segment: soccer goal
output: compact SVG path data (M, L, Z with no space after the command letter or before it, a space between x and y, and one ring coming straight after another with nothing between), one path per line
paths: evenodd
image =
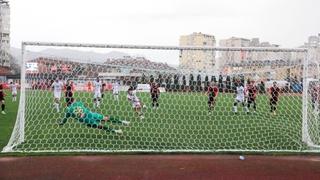
M17 120L9 142L2 152L302 152L317 151L320 143L318 101L314 99L319 82L319 66L309 62L308 50L300 48L294 49L274 47L221 47L205 46L201 47L187 46L156 46L96 44L25 42L22 45L23 66L21 72L21 93Z

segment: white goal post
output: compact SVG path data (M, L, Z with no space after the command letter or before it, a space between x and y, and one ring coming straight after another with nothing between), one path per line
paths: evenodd
M101 44L41 42L22 42L21 91L17 119L10 140L2 152L314 152L318 152L320 147L320 131L318 126L319 114L310 114L312 105L310 91L311 77L318 81L320 76L309 70L316 71L309 61L309 50L302 48L250 47L172 46ZM164 83L161 98L167 98L157 113L168 118L162 125L155 112L149 109L145 110L147 121L131 121L128 134L119 138L113 134L110 138L115 145L106 146L95 143L108 142L107 140L96 140L95 137L110 137L94 130L95 135L90 136L93 130L82 130L86 128L74 125L63 130L54 130L55 124L50 127L46 133L46 125L36 124L42 119L30 118L31 113L40 113L26 108L39 108L33 105L33 99L26 100L30 94L30 85L26 70L27 61L31 60L25 57L29 47L73 48L92 49L119 49L130 50L163 51L167 53L174 51L180 53L180 60L184 52L211 52L219 57L226 56L234 58L233 52L237 52L241 58L250 56L250 62L248 66L255 63L254 68L243 67L244 60L228 64L233 70L222 75L220 69L209 70L201 73L200 90L189 90L196 82L196 71L180 67L174 70L159 70L154 74L152 69L137 67L131 68L150 77L149 82L139 84L148 84L153 77L162 73L172 75L172 85L175 80L175 75L179 76L179 83L187 80L188 91L171 90L168 82ZM277 115L275 119L283 122L271 121L265 112L258 112L255 116L237 115L225 112L226 106L230 104L231 108L233 104L233 92L236 88L234 83L228 88L228 78L237 79L231 83L237 82L239 77L245 76L243 86L247 86L247 79L256 79L262 82L261 78L253 77L251 70L257 74L261 73L268 74L267 81L280 83L287 75L292 76L293 69L298 70L297 74L301 74L301 84L293 81L288 92L282 92L287 104L282 104L279 111L287 113L302 113L301 118L293 120L288 119L285 114ZM218 107L213 117L206 114L206 95L205 90L210 82L220 87L219 81L213 80L213 76L221 78L224 84L217 98ZM189 108L199 108L204 107L205 111L200 110L195 113L191 113L187 118L185 114L170 114L172 110L179 112L185 112L183 105L175 105L173 99L179 102L181 97L181 102L186 99L192 101ZM49 91L39 92L33 89L32 96L42 96L46 99L36 99L39 107L47 107ZM126 95L120 93L124 102L123 104L110 104L120 111L119 114L129 116L123 108L128 106ZM259 108L269 111L267 91L261 94ZM275 68L274 73L280 73L279 66L282 65L281 77L257 68L267 65L269 69ZM97 70L91 69L92 73L96 73L105 66L112 66L121 69L123 65L90 64L97 66ZM265 61L260 64L253 60L263 55L267 57ZM182 79L182 75L192 75L195 81ZM70 135L66 133L72 128L82 129ZM193 127L183 124L183 118L189 119L188 123L192 122ZM53 77L70 78L62 73ZM46 116L45 123L52 123L51 118ZM150 95L140 94L143 100L147 99ZM76 138L82 139L85 141L73 142ZM190 137L187 132L188 128L194 137ZM76 144L72 147L65 147L72 143ZM280 59L288 56L287 61ZM183 125L173 123L175 120ZM205 76L211 80L203 80ZM31 129L35 132L25 132ZM81 72L82 76L88 72ZM90 99L85 96L84 101ZM245 123L245 127L242 127L241 123ZM286 127L285 123L292 123ZM144 135L144 131L151 131ZM238 118L240 122L233 120ZM174 128L168 130L162 128ZM61 137L66 140L60 141ZM298 61L299 57L303 61ZM319 64L315 67L319 69ZM138 135L142 137L132 137Z

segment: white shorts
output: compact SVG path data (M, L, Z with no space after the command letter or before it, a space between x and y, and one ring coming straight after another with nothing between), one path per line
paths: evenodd
M113 95L118 95L119 93L119 91L113 91Z
M132 105L133 108L137 108L141 107L141 103L139 102L136 102L132 103Z
M94 94L94 98L101 98L101 92L95 92Z
M59 99L60 101L61 96L61 92L54 92L54 97L55 99Z
M12 91L12 95L17 95L17 91Z
M245 102L245 97L236 97L236 101L241 102L241 103Z

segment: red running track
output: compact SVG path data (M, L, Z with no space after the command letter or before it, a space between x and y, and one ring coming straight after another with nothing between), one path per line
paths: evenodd
M21 179L25 180L32 179L57 179L61 180L66 179L70 180L73 179L115 179L119 180L124 179L151 180L158 180L179 179L183 180L218 179L228 180L241 179L251 180L262 179L288 179L292 180L297 179L310 180L315 179L320 180L320 156L255 156L253 155L245 156L245 160L240 160L239 156L233 155L106 155L100 156L54 156L38 157L34 156L28 157L0 157L0 179Z

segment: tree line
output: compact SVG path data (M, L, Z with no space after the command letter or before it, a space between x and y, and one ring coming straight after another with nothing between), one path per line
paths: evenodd
M222 75L216 76L210 76L206 75L203 80L200 74L196 75L192 74L189 74L188 82L187 84L187 80L186 75L168 74L160 74L155 77L154 75L147 76L143 73L141 77L136 77L133 83L136 84L146 84L153 83L153 82L157 83L162 87L166 89L166 91L172 92L179 91L189 91L196 92L207 91L208 87L209 87L210 83L214 82L218 88L220 92L234 92L236 89L236 77L226 76L225 79ZM245 82L245 77L243 76L238 76L239 79L242 84L246 83Z

